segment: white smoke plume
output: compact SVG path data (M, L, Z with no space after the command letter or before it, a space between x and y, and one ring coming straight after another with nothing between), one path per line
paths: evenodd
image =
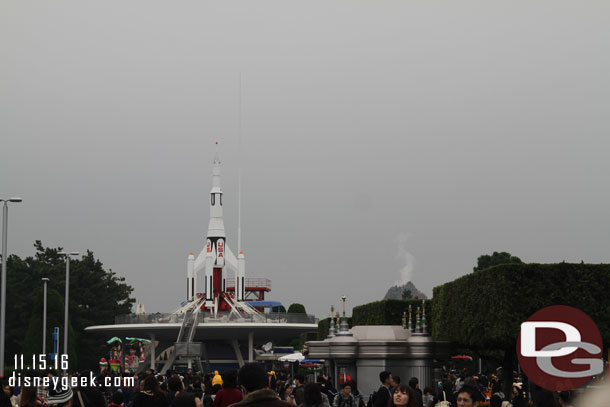
M415 260L413 255L407 250L407 241L411 234L404 233L400 233L396 239L397 245L397 253L395 257L401 265L399 272L400 279L396 283L397 286L402 286L413 280Z

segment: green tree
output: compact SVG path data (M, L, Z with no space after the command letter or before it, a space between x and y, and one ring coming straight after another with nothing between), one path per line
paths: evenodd
M544 307L560 304L572 306L588 314L595 322L600 330L605 349L610 345L610 315L607 311L610 307L609 284L610 265L606 264L601 265L560 263L556 264L505 264L466 275L453 281L433 288L433 314L432 334L435 340L449 341L484 354L488 351L503 353L503 371L510 375L516 362L516 343L521 323L527 320L530 315ZM505 383L510 386L512 378L506 378Z
M295 313L306 314L306 310L304 306L304 305L298 303L294 303L290 305L287 312L290 313Z
M31 355L37 355L41 354L42 348L42 334L43 292L43 288L37 288L33 294L34 300L32 304L32 312L23 342L22 352L25 356L25 360L31 360ZM53 352L52 332L55 326L60 328L60 353L63 349L64 329L64 305L63 298L54 288L47 291L47 319L46 342L46 348L44 353L48 354ZM78 365L78 353L76 347L75 335L71 323L69 323L68 345L68 359L70 367Z
M493 255L482 255L478 257L477 262L477 266L472 269L475 271L483 270L497 265L506 264L522 264L522 261L518 257L514 256L507 252L493 252Z
M405 300L410 299L412 298L412 294L411 290L407 289L404 289L402 293L402 299Z
M271 307L271 312L274 313L286 313L286 310L284 306L282 305L278 307L277 306L273 307Z
M105 270L102 263L94 257L93 252L88 251L81 258L71 260L70 270L69 323L73 328L73 340L69 340L69 344L74 344L79 358L69 358L71 369L84 368L96 368L98 359L105 348L106 337L102 334L85 333L84 328L93 325L113 324L116 315L129 313L134 300L129 296L134 289L125 283L125 279L116 275L112 270ZM7 355L23 353L26 348L25 336L31 326L33 338L30 340L41 345L33 348L39 352L42 344L41 330L36 332L36 319L32 320L33 314L42 314L42 302L38 310L35 300L39 294L36 288L42 286L41 278L46 277L50 279L48 283L49 293L53 290L62 298L65 291L65 258L58 254L63 248L45 248L39 240L34 245L36 252L34 256L22 259L14 254L7 259L7 287L6 350ZM63 313L59 326L63 329ZM54 327L48 323L46 327L50 330Z

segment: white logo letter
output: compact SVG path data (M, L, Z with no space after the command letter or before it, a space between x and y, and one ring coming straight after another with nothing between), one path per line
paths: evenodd
M580 332L573 326L569 324L561 322L539 321L529 321L521 324L521 354L525 357L558 357L568 355L574 352L579 347L575 346L566 346L556 350L546 350L536 351L536 328L550 328L560 330L564 333L566 337L565 342L581 342L581 337Z

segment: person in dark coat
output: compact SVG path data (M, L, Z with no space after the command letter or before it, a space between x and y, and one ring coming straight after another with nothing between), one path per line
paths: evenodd
M409 381L409 386L414 390L416 397L417 402L420 407L423 407L423 395L421 390L419 387L419 382L417 378L416 377L412 377Z
M138 392L134 398L132 406L135 407L169 407L169 400L166 393L161 390L159 381L152 375L148 375L144 380L142 388L142 391Z
M375 394L373 401L373 407L387 407L389 402L392 398L392 393L390 389L393 382L392 374L388 371L382 371L379 375L381 385Z
M239 382L246 394L245 398L241 401L230 406L233 407L294 407L293 405L281 400L275 391L268 388L268 380L267 373L261 365L256 363L248 363L241 368L238 375Z

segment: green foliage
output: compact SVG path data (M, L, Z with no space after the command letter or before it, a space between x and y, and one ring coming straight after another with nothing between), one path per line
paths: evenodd
M497 265L506 264L522 264L522 262L517 256L513 256L509 253L505 252L493 252L492 256L488 255L481 255L477 260L477 266L472 269L475 271L483 270Z
M278 311L278 307L271 307L270 313L286 313L286 310L284 306L283 305L279 306L279 310Z
M411 299L413 297L412 294L411 290L405 289L404 289L402 293L402 299L405 300Z
M434 288L433 295L433 325L432 334L435 339L454 342L476 349L514 349L521 324L532 314L542 308L553 305L566 305L578 308L589 315L600 329L605 347L610 346L610 315L607 311L610 307L610 298L608 294L610 287L610 265L606 264L597 265L560 263L561 264L506 264L475 272Z
M79 357L78 361L70 355L70 369L85 368L96 368L101 353L105 350L105 342L108 338L100 334L85 333L84 328L93 325L113 324L115 315L130 313L132 300L129 296L134 289L125 283L125 279L118 276L110 270L106 271L100 261L94 258L93 252L88 251L81 258L71 260L70 267L69 323L73 328L73 340L69 340L69 345L74 344ZM62 302L65 289L65 259L57 253L63 248L45 248L39 240L34 245L36 252L35 256L22 259L14 255L7 258L7 285L6 354L10 356L32 349L38 353L42 344L41 329L36 331L37 317L41 322L42 302L36 306L36 300L39 294L34 288L42 286L41 278L46 277L50 279L48 283L48 306L51 313L51 291L59 295ZM33 337L24 340L30 328ZM63 312L58 326L63 329ZM48 319L47 328L52 331L53 326ZM50 347L52 342L46 340ZM35 348L34 343L41 344Z
M317 340L322 340L327 339L330 326L330 319L329 317L324 319L319 320L318 324L317 335ZM354 318L348 316L347 321L350 327L350 328L355 325L352 324L353 319ZM316 340L314 339L308 339L311 340ZM338 323L337 320L336 323ZM337 328L338 330L338 325Z
M294 303L290 305L287 312L290 313L295 313L306 314L306 310L304 306L304 305L298 303Z
M417 307L422 307L422 300L411 299L409 300L396 300L388 299L374 302L354 307L352 315L354 326L365 325L402 325L403 312L407 312L410 304L412 308L412 312L411 316L413 326L415 326ZM431 300L425 300L427 328L430 332L432 319L432 311Z
M22 352L27 360L32 360L31 355L37 355L41 354L42 348L42 335L43 289L38 287L33 294L34 301L32 305L33 309L23 342ZM64 328L64 306L63 297L55 289L49 289L47 293L47 319L46 342L46 349L44 353L52 353L53 347L52 334L54 327L59 327L60 339L59 343L61 352L63 350ZM69 332L68 337L68 358L70 366L76 366L78 363L78 354L76 348L74 331L70 322L68 325ZM33 312L38 309L40 312Z
M329 317L324 319L320 319L318 323L317 336L317 340L324 340L328 335L329 330L330 326L330 319Z

